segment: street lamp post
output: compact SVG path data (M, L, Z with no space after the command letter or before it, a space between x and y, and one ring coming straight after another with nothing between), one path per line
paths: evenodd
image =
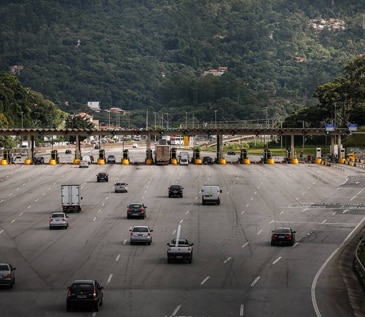
M214 110L215 116L215 130L217 127L217 110L218 109Z
M24 128L23 119L23 110L21 113L21 128L23 129Z

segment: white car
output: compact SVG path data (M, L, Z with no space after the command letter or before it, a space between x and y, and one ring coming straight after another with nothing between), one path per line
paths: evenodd
M89 162L85 160L81 160L79 164L79 168L88 168L89 166Z
M131 233L130 236L130 244L132 245L135 243L145 243L150 245L152 242L152 237L151 232L153 232L153 229L151 229L147 226L135 226L129 229Z
M138 148L139 147L137 143L133 143L132 147L134 148Z
M67 229L69 225L68 218L67 214L63 212L55 212L51 214L49 222L49 229L60 228Z
M128 191L128 184L124 182L118 182L114 184L115 192L116 193L123 192L127 193Z

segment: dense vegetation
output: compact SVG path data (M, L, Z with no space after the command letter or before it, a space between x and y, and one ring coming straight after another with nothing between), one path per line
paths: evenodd
M39 92L61 109L68 112L89 111L86 106L88 101L99 101L102 109L118 107L131 113L121 118L121 125L144 126L147 109L153 123L153 116L167 114L170 127L185 121L186 115L197 123L213 121L216 114L218 121L245 120L249 122L277 122L301 109L316 106L319 100L312 97L318 87L336 78L350 59L364 52L365 44L363 22L364 2L353 0L294 1L288 0L125 0L51 0L26 1L22 0L4 0L0 9L2 20L2 31L0 37L0 71L8 72L10 66L19 66L12 69L23 86ZM20 126L20 111L27 126L51 124L47 118L31 117L32 109L24 109L22 104L12 104L14 116L6 119L16 126ZM334 18L345 21L345 30L324 29L319 31L310 26L310 19L320 18L326 19ZM207 71L222 66L228 68L223 76L201 75ZM107 121L107 115L102 113L93 115Z

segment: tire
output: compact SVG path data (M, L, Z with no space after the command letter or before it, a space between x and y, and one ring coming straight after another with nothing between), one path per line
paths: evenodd
M168 264L172 263L172 260L169 258L167 258L167 262Z
M205 201L203 199L202 201L202 205L205 205Z
M217 203L217 205L220 205L220 200L218 200Z
M130 245L133 245L134 244L133 241L130 241Z
M67 312L71 312L72 311L71 306L67 304L66 306L66 310Z
M274 241L271 241L271 246L274 246L275 245Z
M103 306L103 297L102 297L100 302L100 306Z

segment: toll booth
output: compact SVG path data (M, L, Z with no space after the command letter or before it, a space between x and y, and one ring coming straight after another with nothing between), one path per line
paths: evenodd
M200 154L200 149L198 148L197 148L193 149L192 163L197 164L199 164L199 161L201 161Z
M148 165L153 164L153 154L151 149L147 149L146 152L146 156L145 163Z
M11 162L11 158L12 158L10 154L10 150L7 149L3 151L3 160L5 160L9 163L13 163Z
M105 151L106 150L103 149L99 150L99 160L105 160Z
M51 153L51 160L54 160L58 165L59 163L59 156L57 150L52 150Z
M241 149L240 154L240 163L243 164L250 164L250 161L247 154L247 150L245 149Z
M127 160L129 162L130 161L129 157L129 153L128 149L124 149L123 152L123 160ZM152 156L152 153L151 154Z
M264 148L263 158L263 162L266 164L273 164L275 163L270 150L266 148L265 150Z
M316 154L315 161L313 161L317 164L321 164L322 163L322 159L321 148L316 148Z
M240 154L240 161L244 161L242 160L247 159L247 150L245 149L241 149Z
M177 159L177 149L175 148L171 148L171 154L170 155L171 159Z

